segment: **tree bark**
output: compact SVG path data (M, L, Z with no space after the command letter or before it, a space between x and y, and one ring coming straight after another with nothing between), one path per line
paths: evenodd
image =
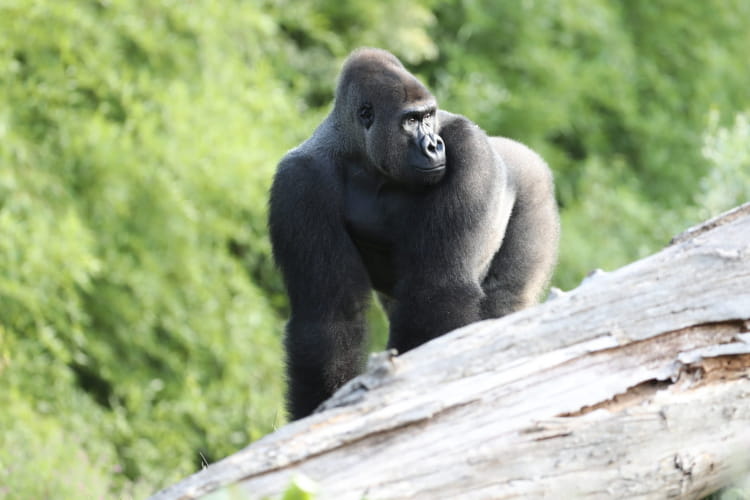
M156 500L191 499L214 491L219 499L227 492L246 498L278 497L300 472L318 483L320 498L344 499L417 498L701 498L750 471L750 203L679 235L664 251L610 273L599 273L574 290L538 306L498 319L473 324L441 337L397 358L384 353L372 361L366 373L346 385L313 416L293 423L152 497Z

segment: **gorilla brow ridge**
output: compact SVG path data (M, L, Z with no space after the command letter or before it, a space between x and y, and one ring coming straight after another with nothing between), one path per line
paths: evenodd
M377 82L379 88L386 87L390 92L391 102L414 102L432 97L431 93L403 65L396 57L389 53L379 49L364 48L356 50L347 60L342 70L336 93L336 100L347 100L350 94L351 88L361 88L365 82Z

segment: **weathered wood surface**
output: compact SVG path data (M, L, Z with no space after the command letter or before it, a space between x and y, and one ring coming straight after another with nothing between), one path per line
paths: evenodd
M249 498L278 497L298 472L320 483L320 498L342 499L417 498L698 498L723 486L750 469L750 203L733 211L679 236L660 253L585 282L579 288L541 305L501 319L469 325L397 358L382 357L363 375L342 388L317 414L292 424L152 497L156 500L198 498L232 484L231 493Z

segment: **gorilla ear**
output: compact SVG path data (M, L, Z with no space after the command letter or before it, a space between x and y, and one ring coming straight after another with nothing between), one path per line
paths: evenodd
M364 103L360 108L358 113L359 119L361 123L365 129L369 129L373 123L374 119L372 107L371 103Z

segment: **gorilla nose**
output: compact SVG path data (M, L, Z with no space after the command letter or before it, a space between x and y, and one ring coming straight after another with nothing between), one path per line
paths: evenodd
M428 134L423 137L422 144L422 149L426 156L432 160L436 164L444 163L445 157L445 148L444 143L441 137L433 134Z

